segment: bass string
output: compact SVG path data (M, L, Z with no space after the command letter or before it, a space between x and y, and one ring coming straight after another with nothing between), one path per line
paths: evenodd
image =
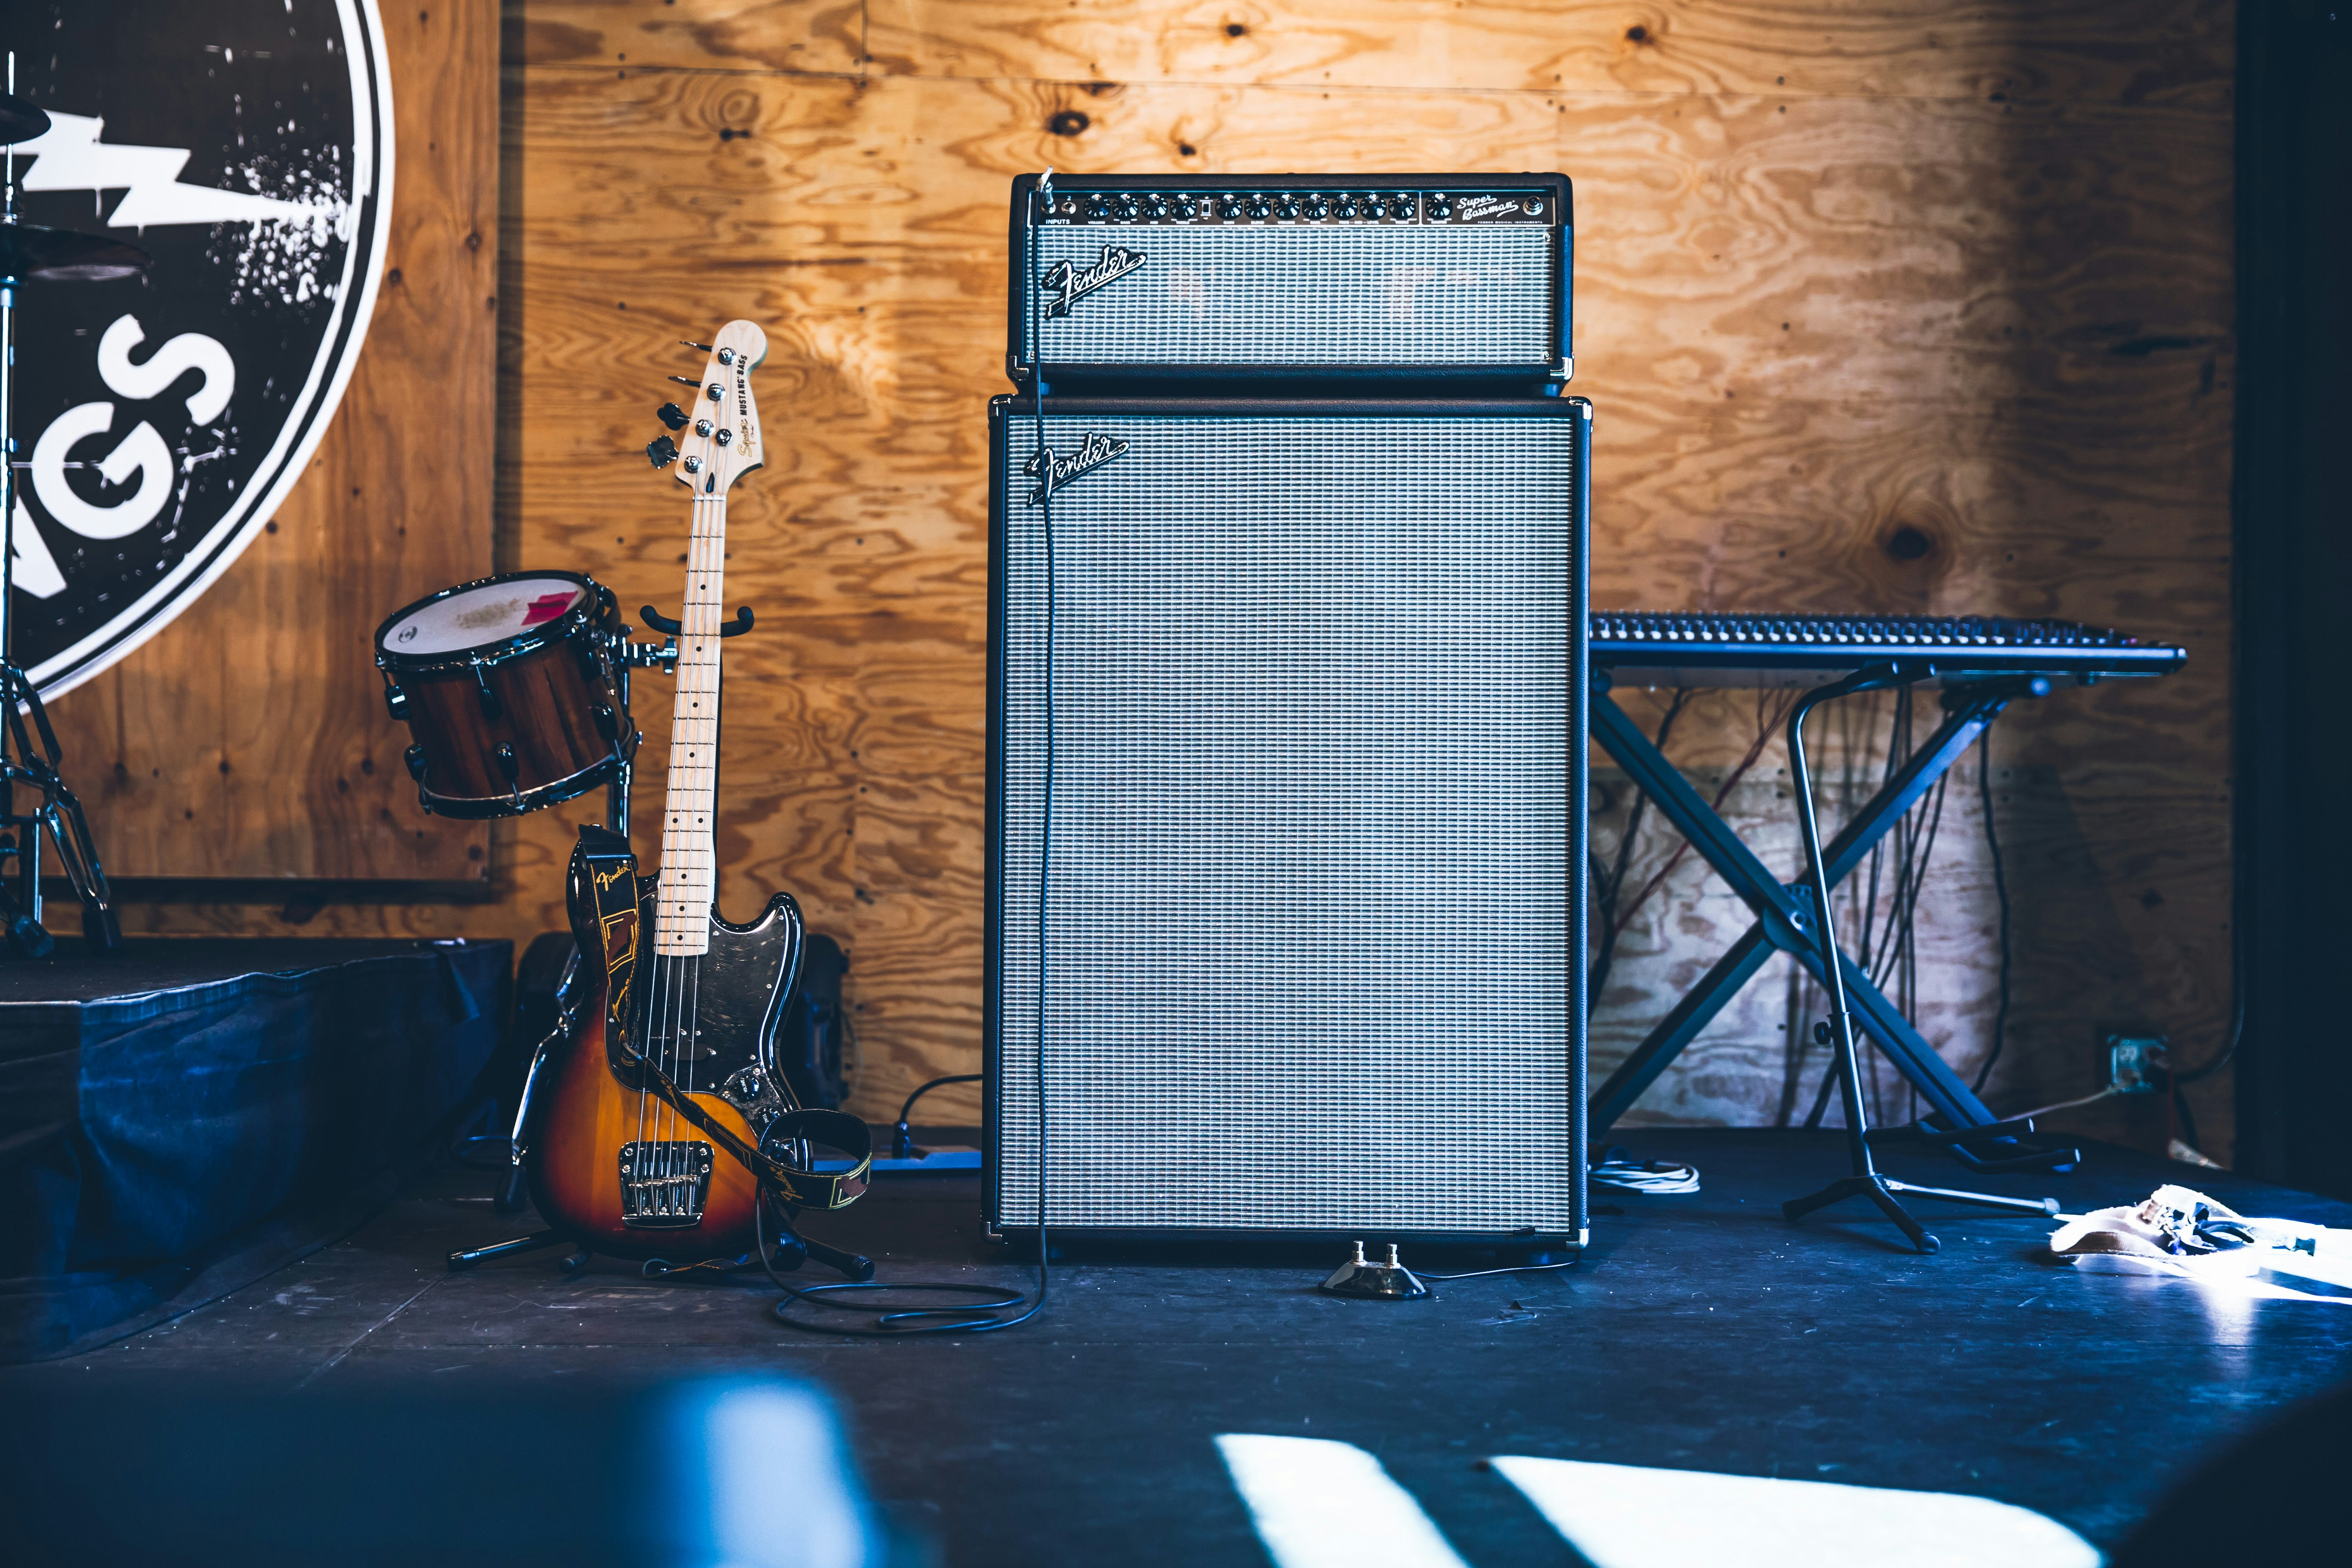
M641 1068L637 1074L639 1080L636 1142L640 1159L646 1147L646 1138L649 1082ZM655 1007L660 985L659 962L656 956L650 974L644 977L645 1016L649 1026L656 1016ZM642 1038L632 1042L642 1058L651 1041ZM619 1025L626 1031L630 1022L625 1012ZM641 1180L648 1173L638 1168L635 1173Z

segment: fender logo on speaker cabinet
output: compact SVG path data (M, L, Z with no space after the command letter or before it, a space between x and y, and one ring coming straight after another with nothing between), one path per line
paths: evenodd
M153 258L143 281L27 281L19 299L15 424L22 480L14 523L16 657L51 698L113 664L186 608L258 534L308 466L356 361L384 265L392 183L391 110L377 0L127 0L109 5L25 0L9 7L18 55L16 92L48 112L51 129L15 148L24 221L128 240Z
M1047 267L1039 279L1044 291L1044 313L1048 319L1066 316L1074 300L1141 268L1147 258L1140 253L1121 246L1105 246L1096 265L1080 271L1069 260L1057 260Z
M1022 467L1024 474L1038 475L1043 468L1043 481L1028 494L1028 504L1035 506L1079 477L1127 453L1130 446L1127 440L1089 432L1076 451L1066 457L1055 455L1049 447L1034 453Z

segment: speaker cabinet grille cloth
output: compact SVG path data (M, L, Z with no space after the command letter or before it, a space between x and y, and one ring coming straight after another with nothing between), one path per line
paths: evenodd
M1590 407L1580 400L1326 404L1088 403L1047 399L1056 598L1046 1012L1051 1226L1108 1230L1575 1237L1582 1229L1583 504ZM994 405L989 990L991 1213L1003 1229L1034 1227L1036 1212L1039 833L1045 761L1045 511L1034 500L1035 416L1001 397Z
M1039 332L1048 364L1318 365L1359 363L1539 365L1557 355L1558 234L1530 224L1464 230L1421 226L1227 230L1166 227L1139 236L1080 226L1048 225L1037 236L1039 270L1062 262L1082 270L1096 266L1108 240L1139 242L1149 259L1137 279L1076 302L1066 315L1042 319Z

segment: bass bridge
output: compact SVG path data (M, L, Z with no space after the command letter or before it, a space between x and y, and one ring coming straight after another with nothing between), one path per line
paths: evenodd
M689 1227L701 1222L707 1203L713 1164L713 1146L706 1142L625 1142L618 1152L623 1223L630 1227Z

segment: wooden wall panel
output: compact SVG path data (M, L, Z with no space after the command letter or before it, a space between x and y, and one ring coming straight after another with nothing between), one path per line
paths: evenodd
M1995 94L2093 101L2226 101L2231 11L2226 5L2168 5L2157 16L2127 0L1954 7L1929 0L1837 0L1822 5L1589 0L1317 0L1284 5L1211 0L1101 0L1080 6L1003 0L876 0L868 6L867 49L876 72L993 78L1228 82L1254 87L1393 89L1414 92L1482 90L1696 96L1761 94L1984 99Z
M737 490L729 589L761 623L730 649L721 902L739 910L782 886L851 951L867 1114L884 1115L914 1083L978 1063L984 739L985 397L1000 389L1006 186L1026 170L1563 169L1578 185L1578 389L1598 403L1596 596L1605 604L2062 614L2186 642L2191 670L2160 684L2061 694L2002 721L1991 759L2017 946L2010 1041L1987 1092L2006 1107L2084 1092L2101 1025L2164 1028L2193 1057L2218 1044L2229 1006L2227 475L2231 409L2231 6L2200 0L1944 7L1918 0L1654 4L1108 0L1085 6L975 0L509 0L504 17L500 563L592 570L633 605L676 599L685 521L674 487L636 458L688 338L736 313L763 321L773 346L759 384L776 461ZM1973 760L1954 777L1921 928L1921 1025L1969 1072L1990 1039L1996 916ZM1654 1089L1638 1118L1770 1122L1811 1092L1807 998L1779 965ZM1628 930L1595 1030L1595 1070L1606 1070L1745 921L1690 858ZM584 805L497 829L489 904L305 905L311 930L528 934L559 923L559 868ZM1701 697L1676 730L1674 754L1717 778L1755 732L1752 697ZM1776 866L1795 863L1777 742L1727 802ZM1824 744L1833 818L1879 765L1885 709L1860 703ZM271 929L266 911L192 905L142 913L169 929ZM641 677L646 812L658 798L667 691ZM2167 1128L2149 1107L2122 1107L2097 1129L2161 1144ZM2200 1088L2210 1144L2226 1144L2226 1078ZM1601 771L1602 839L1622 821L1622 783ZM1653 824L1635 859L1645 877L1672 849ZM975 1115L974 1097L940 1095L933 1115Z
M386 272L358 364L308 470L263 534L203 598L140 650L58 703L52 714L112 879L310 879L487 883L487 831L420 819L401 755L407 739L386 720L370 641L377 623L400 604L489 570L496 348L496 10L483 0L420 9L394 5L383 11L397 142Z

